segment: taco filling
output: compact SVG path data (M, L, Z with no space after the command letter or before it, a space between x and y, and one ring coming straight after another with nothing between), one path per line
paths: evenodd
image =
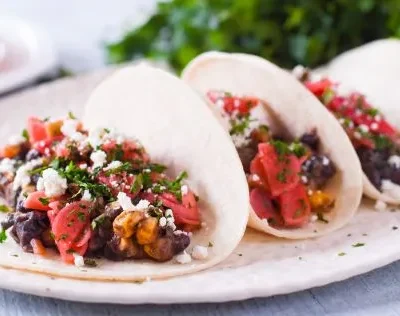
M373 107L368 101L365 96L359 93L345 89L341 85L326 78L313 78L309 72L305 69L298 67L296 72L299 78L305 85L335 116L340 122L350 139L356 150L365 174L376 189L394 199L400 199L400 139L397 130L389 123L385 119L378 109Z
M8 144L1 149L0 174L0 193L8 205L2 205L1 210L8 213L6 219L1 224L1 242L6 238L5 229L24 251L44 255L49 247L58 251L63 261L69 263L82 264L83 258L104 257L111 260L138 259L150 259L160 262L168 261L185 250L189 246L191 233L200 227L200 212L197 202L198 198L183 181L188 176L184 171L175 178L171 178L166 175L166 166L152 162L145 150L136 140L129 139L107 128L90 131L85 130L81 123L71 114L68 118L57 120L29 118L27 128L20 136L11 138Z
M229 132L239 154L247 179L250 192L250 204L259 218L267 220L270 226L294 228L300 227L314 221L328 222L329 213L335 201L334 197L324 191L326 184L334 177L336 170L334 163L325 155L319 153L319 139L315 130L310 130L298 139L287 139L279 135L273 135L260 113L264 111L262 101L255 97L233 95L228 92L218 91L209 91L206 96L216 106L229 126Z

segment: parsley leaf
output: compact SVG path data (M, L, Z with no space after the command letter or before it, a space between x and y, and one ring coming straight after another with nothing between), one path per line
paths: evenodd
M42 205L46 206L49 205L50 201L50 199L48 198L39 197L39 199L38 199Z
M365 246L365 243L355 243L357 244L353 244L352 247L357 248L357 247L361 247Z
M246 115L241 117L239 117L236 119L231 119L230 122L231 128L229 132L230 135L242 135L245 133L246 129L248 129L250 125L250 122L255 121L254 119L251 119L249 114Z
M84 263L86 266L93 267L97 267L97 263L94 259L90 258L86 258L84 259Z
M68 113L68 117L71 119L76 119L76 116L72 113L74 112L69 111Z
M21 135L26 139L24 140L29 141L29 135L27 129L23 129L22 134Z
M1 230L0 233L0 244L6 241L7 239L7 235L5 230Z
M137 175L134 182L131 187L130 192L133 193L138 193L143 187L143 174L141 173Z
M106 218L105 214L102 214L100 215L94 219L93 220L91 224L92 229L94 230L98 227L102 226L104 223L106 219Z
M347 254L345 252L342 252L338 253L338 256L344 256Z
M115 168L110 169L105 172L106 176L110 176L109 175L118 173L126 171L127 172L132 171L133 168L132 167L131 163L127 162L126 162L121 165Z

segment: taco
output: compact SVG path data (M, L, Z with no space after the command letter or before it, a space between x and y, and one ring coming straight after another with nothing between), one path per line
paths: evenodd
M210 52L201 55L193 60L184 71L182 77L204 97L230 135L240 156L249 187L251 207L249 225L255 229L281 237L296 239L320 236L344 226L353 216L360 202L362 191L362 174L360 164L350 142L337 122L328 111L319 105L311 94L288 73L274 65L257 57L249 55Z
M365 195L378 201L376 208L381 209L386 208L385 203L400 204L400 136L396 128L388 122L379 110L373 106L370 102L363 94L348 88L348 86L333 81L326 77L314 76L306 69L298 65L293 72L304 84L338 120L346 132L354 147L360 160L364 174L364 191Z
M178 78L150 67L141 66L122 69L99 85L91 95L85 107L84 124L71 115L58 119L30 117L22 136L11 137L9 143L2 148L0 165L1 193L8 205L2 205L1 257L0 266L73 278L111 280L144 280L148 278L162 278L201 270L218 263L230 254L240 241L246 227L248 199L244 177L240 171L240 161L228 137L196 94Z

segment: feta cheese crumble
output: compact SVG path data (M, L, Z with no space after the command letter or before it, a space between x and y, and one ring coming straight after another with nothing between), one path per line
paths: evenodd
M322 163L324 166L328 166L330 162L330 160L325 156L324 155L322 159Z
M186 195L188 193L188 189L187 185L182 185L181 190L182 195Z
M208 248L203 246L198 246L198 245L193 247L192 254L191 254L194 259L199 260L203 260L207 258L208 256Z
M252 176L252 180L255 181L259 181L260 179L260 178L257 174L253 174Z
M161 227L165 227L167 224L167 219L165 217L161 217L159 220L159 226Z
M27 140L21 135L15 135L11 136L8 140L8 144L11 145L18 145L25 142Z
M124 211L134 210L135 208L132 202L130 197L125 193L123 192L119 192L117 196L117 200L119 204Z
M77 120L73 119L68 119L64 120L63 124L61 127L61 131L65 136L72 137L77 131L77 130L79 123Z
M105 170L105 171L115 169L121 166L123 162L116 160L111 162L107 165L108 166L102 169Z
M365 133L369 132L369 127L367 125L363 124L360 124L362 125L358 125L360 126L358 127L361 132Z
M134 206L134 209L137 210L145 210L150 206L150 202L148 200L142 199L138 202L138 204Z
M106 160L106 156L107 157L105 152L101 150L98 150L94 152L90 155L90 158L93 163L93 168L100 167L101 167L105 164Z
M83 256L79 255L80 254L73 253L74 261L75 266L80 267L84 267L85 265Z
M389 180L382 180L381 189L383 193L395 199L400 199L400 186L396 184Z
M87 140L91 147L95 149L103 143L102 141L102 137L101 136L104 130L101 128L97 128L89 131Z
M43 159L39 158L30 161L20 167L17 171L14 180L13 185L13 189L14 191L18 189L19 187L23 187L29 184L31 180L29 172L30 171L35 168L39 166L43 163Z
M313 214L310 218L310 222L316 222L318 220L318 216L314 214L314 216Z
M187 251L183 251L182 253L175 256L175 259L178 263L183 264L187 264L191 262L192 260L191 256L187 253L185 252Z
M400 168L400 156L394 155L393 155L389 157L388 162L390 165L396 168Z
M90 201L92 200L92 196L89 191L90 190L85 190L82 196L82 200L86 201Z
M375 204L375 206L374 206L377 211L382 211L386 210L387 206L388 205L384 202L380 200L377 200Z
M43 189L47 197L55 197L60 196L64 194L68 186L67 185L67 180L59 175L59 174L55 169L49 168L45 170L44 170L41 178L39 178L38 182L37 187Z
M15 160L7 158L5 158L1 160L0 165L0 172L14 172L15 170Z
M374 131L378 129L378 125L375 121L374 123L372 123L370 127L372 131L373 130Z
M292 73L297 79L301 79L303 76L306 70L302 65L298 65L293 68Z

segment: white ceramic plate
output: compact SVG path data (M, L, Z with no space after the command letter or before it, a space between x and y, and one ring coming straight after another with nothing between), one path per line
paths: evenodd
M249 230L244 239L236 250L226 261L211 269L200 273L161 281L151 281L140 284L134 283L78 281L10 270L0 269L0 287L21 292L70 300L90 302L129 303L165 303L216 302L236 300L287 293L322 285L341 280L363 273L390 263L400 258L400 212L391 211L379 212L374 211L372 204L367 201L361 207L359 213L349 226L326 237L303 241L291 241L274 238ZM104 72L63 80L36 88L0 101L0 108L3 109L4 119L0 128L0 144L12 133L17 132L23 127L26 117L31 114L42 116L65 114L68 109L79 115L82 111L82 105L89 92L104 77Z
M45 32L41 29L15 18L5 17L0 16L0 94L19 87L30 82L42 75L46 74L55 68L57 63L56 53L50 40Z

